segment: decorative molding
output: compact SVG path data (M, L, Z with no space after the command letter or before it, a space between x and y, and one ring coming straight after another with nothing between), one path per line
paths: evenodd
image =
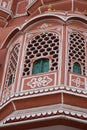
M72 82L76 83L76 86L79 87L81 86L79 85L85 85L85 83L81 81L81 80L78 76L76 79L72 79Z
M49 87L51 86L48 87L38 88L23 92L21 92L13 94L8 98L2 102L0 102L0 109L1 109L10 102L15 100L27 98L35 97L44 95L44 96L49 94L62 93L60 92L64 93L71 94L75 96L76 95L80 97L87 98L87 90L85 89L72 86L55 86L51 87L53 86Z
M86 78L85 77L74 74L70 74L69 78L70 76L69 83L70 86L75 86L81 88L85 88L86 86L85 87Z
M26 36L25 42L26 40L27 44L30 40L30 38L34 35L32 33L28 33ZM26 47L27 47L27 46L26 45Z
M38 28L44 29L48 28L50 25L46 23L44 23Z
M22 91L27 91L25 90L31 91L29 90L35 89L47 87L50 86L48 87L56 86L56 73L54 72L55 73L49 72L51 73L46 73L32 76L27 77L23 77L22 82L21 92ZM26 89L23 88L27 87L26 88Z
M36 1L37 3L37 0L29 0L29 2L26 8L27 11Z
M31 122L38 120L42 120L46 119L45 120L49 118L51 119L56 117L57 119L60 116L64 118L67 117L65 118L70 118L72 120L78 120L82 122L87 123L87 110L85 109L84 109L77 107L72 106L64 104L59 104L57 105L58 104L54 105L46 106L34 108L25 110L20 110L16 111L3 120L0 125L3 126L5 125L6 127L6 124L12 124L16 123L14 124L18 123L17 124L24 121L24 119L27 119L25 120L29 122L33 121Z
M0 5L0 10L1 10L6 13L12 17L13 17L13 12L10 10L6 8L4 8L1 6Z
M49 77L49 76L46 76L42 77L36 77L31 79L27 84L27 86L30 86L30 88L43 87L47 86L47 84L48 86L51 81L52 83L52 78Z

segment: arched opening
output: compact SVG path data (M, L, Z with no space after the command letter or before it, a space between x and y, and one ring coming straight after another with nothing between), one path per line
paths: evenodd
M18 42L16 45L14 45L9 55L9 59L7 69L5 83L5 88L9 87L12 83L13 85L13 83L15 79L16 71L17 67L18 57L20 45Z
M79 63L77 62L75 62L73 66L73 72L79 74L81 74L81 67Z
M47 72L49 71L49 59L44 58L42 59L36 60L33 65L33 69L32 73L35 74Z
M35 36L34 37L31 41L30 39L26 48L25 60L24 63L23 76L27 76L31 74L29 73L33 73L35 74L34 70L31 70L31 65L32 67L31 61L36 61L34 60L35 58L42 59L40 58L44 59L47 58L45 59L49 58L48 59L50 58L50 63L51 61L50 68L50 72L54 71L58 69L59 53L59 35L55 33L51 32L45 32L41 33ZM37 73L39 73L43 72L40 70L38 71L41 71ZM34 69L34 64L33 67Z

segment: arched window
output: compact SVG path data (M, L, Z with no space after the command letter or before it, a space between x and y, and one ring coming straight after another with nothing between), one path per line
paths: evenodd
M18 58L19 51L20 45L18 42L13 48L9 55L9 59L7 69L5 83L5 88L6 88L12 84L14 82L16 73L17 66Z
M52 56L50 57L52 57L51 60L50 70L51 72L56 70L58 69L59 57L59 44L60 40L59 39L59 35L55 33L51 32L44 32L40 34L39 34L34 37L33 38L33 39L29 41L26 47L26 51L24 63L23 72L23 76L27 76L30 75L31 71L31 65L32 67L31 61L33 61L34 57L41 59L39 58L44 57ZM34 74L34 71L33 72Z
M75 62L73 66L73 72L79 74L81 74L81 67L79 63L77 62Z
M85 48L86 50L85 43L85 36L84 38L83 34L81 34L78 32L72 32L69 37L70 38L69 41L70 39L69 46L69 58L68 56L69 60L68 66L70 66L68 68L70 72L72 68L72 63L75 59L76 62L77 60L79 64L80 62L80 65L75 64L75 67L78 66L80 67L76 67L79 68L79 72L75 71L78 73L82 73L83 75L87 74L84 72L86 72L85 68L85 64L86 60L85 62L86 55L86 51ZM79 66L81 65L81 67Z
M41 73L48 72L49 68L49 59L48 59L42 58L44 59L40 59L34 62L33 66L33 70L32 73L35 74Z

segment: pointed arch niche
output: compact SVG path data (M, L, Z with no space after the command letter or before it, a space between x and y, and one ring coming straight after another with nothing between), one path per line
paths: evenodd
M17 66L18 58L19 51L20 43L18 43L14 45L10 53L9 54L8 63L6 75L4 88L6 88L13 84L13 83L15 79L16 70Z
M40 20L34 24L31 25L26 28L26 32L25 45L23 64L22 81L20 86L22 86L21 89L24 90L28 90L33 88L32 83L33 77L37 78L38 82L39 81L38 79L41 75L41 79L45 79L48 80L48 78L50 82L46 85L45 86L52 86L58 84L58 71L59 61L60 59L59 54L61 51L59 52L60 44L60 40L62 36L62 22L58 19L51 19L53 18L48 19L44 18L43 20ZM38 71L37 73L35 67L36 69L36 64L35 64L38 60L37 66L38 68L38 63L41 67L42 70L37 70ZM45 58L49 60L43 61L46 63L43 63L42 59L46 59ZM45 84L40 84L40 87L44 87L44 85ZM38 87L38 83L35 88L36 88ZM43 64L45 64L46 68L45 68ZM30 80L30 83L26 83L29 82ZM50 78L51 76L52 78L52 79ZM43 70L42 68L43 65ZM41 62L40 60L41 58ZM40 64L39 63L40 61ZM45 77L46 76L48 77ZM54 79L56 80L53 80Z
M16 79L16 75L18 62L19 52L20 47L20 43L16 42L13 42L16 44L11 44L9 48L8 46L8 50L5 63L5 67L3 77L4 80L3 81L1 90L2 92L2 102L5 101L10 97L14 90L14 87L13 87L15 79Z
M67 55L68 61L68 65L67 63L68 67L67 67L68 69L69 79L67 80L70 86L74 86L80 88L86 88L86 83L87 67L87 61L86 57L87 55L87 51L86 36L87 38L86 33L87 27L84 21L83 22L78 20L78 18L73 19L75 18L71 19L73 20L68 21L67 36L68 34L68 42L67 46L68 50L68 57Z

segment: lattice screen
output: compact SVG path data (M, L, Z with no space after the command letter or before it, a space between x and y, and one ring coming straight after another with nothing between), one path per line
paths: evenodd
M73 60L81 64L82 72L83 75L85 75L85 41L83 35L81 35L78 33L72 33L70 36L69 52L69 60L68 67L69 65L69 70L70 72L72 68L72 64L71 66L72 63L72 59Z
M15 78L16 70L17 66L18 56L20 44L19 43L15 45L10 54L9 59L7 70L6 78L5 85L5 89L7 87L14 82ZM11 80L13 81L10 81Z
M29 42L27 46L26 52L24 65L23 76L29 75L31 70L30 71L31 65L31 61L32 59L37 57L42 58L40 57L44 56L46 57L51 55L52 57L50 69L50 71L57 70L58 68L58 61L59 45L59 38L58 34L53 33L49 32L44 32L46 33L42 33L40 34L35 37L30 41Z

